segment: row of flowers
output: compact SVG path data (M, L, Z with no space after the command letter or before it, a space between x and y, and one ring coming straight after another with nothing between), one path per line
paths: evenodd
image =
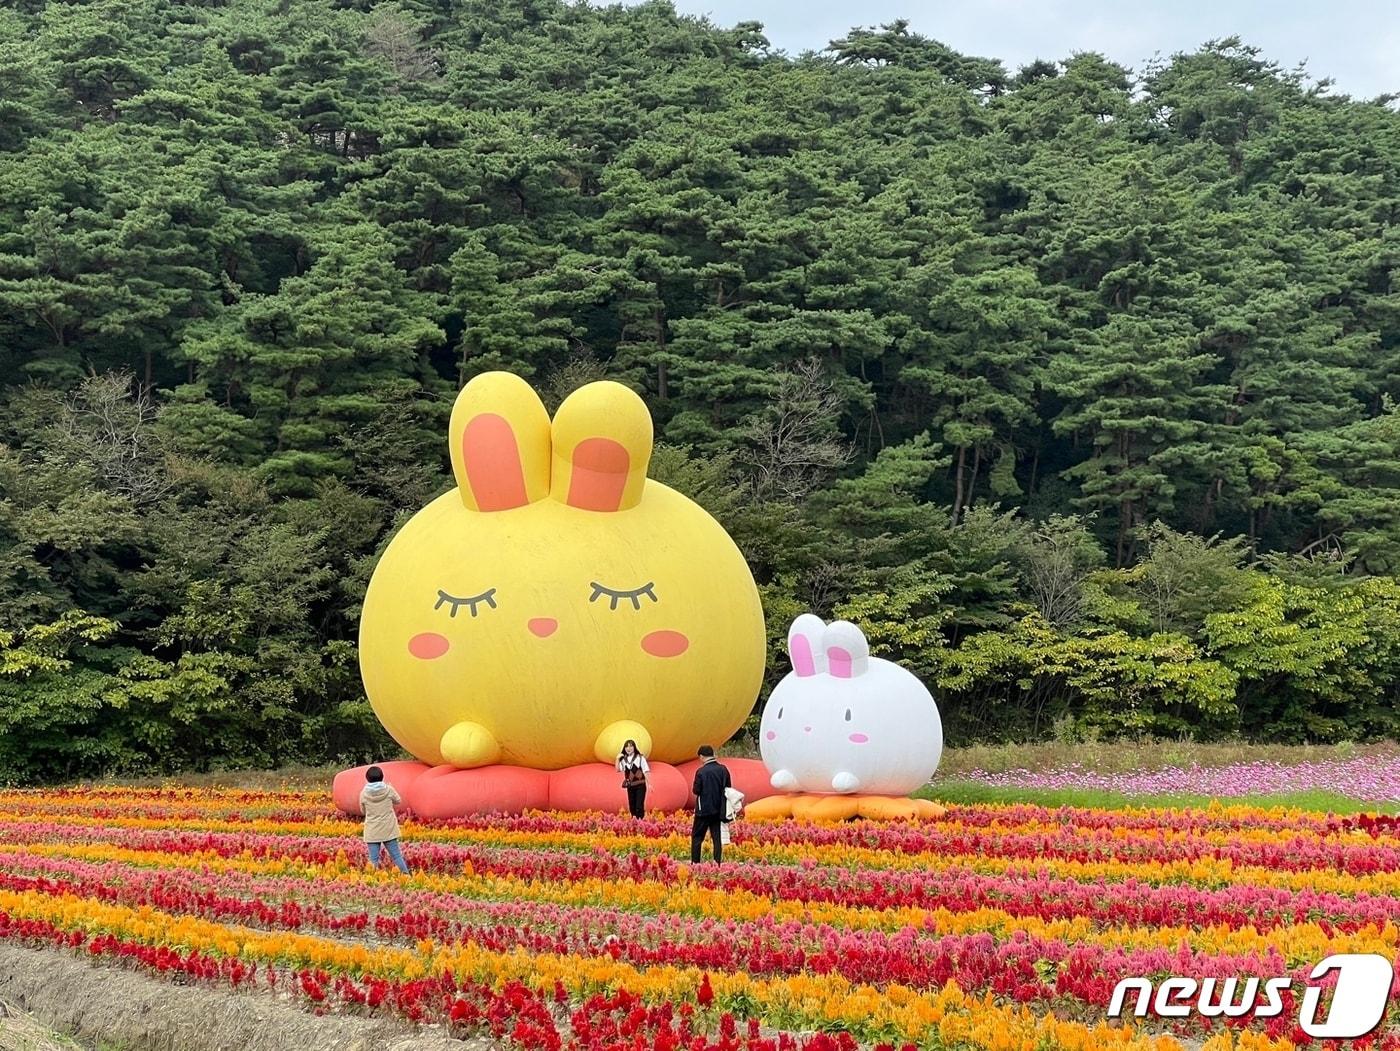
M1179 882L1224 887L1241 881L1290 889L1314 889L1342 893L1400 893L1400 846L1358 830L1342 836L1272 836L1259 843L1202 840L1188 849L1159 839L1124 835L1102 842L1075 838L1075 830L1043 825L1037 832L981 833L981 840L949 836L938 850L903 853L853 844L773 843L746 827L737 832L736 851L753 864L814 867L834 882L846 879L850 870L924 871L955 866L982 874L1039 872L1079 880L1106 864L1119 876L1157 884ZM436 828L423 837L411 830L417 867L444 873L491 865L494 858L513 857L517 875L528 875L527 868L550 880L581 875L626 879L641 869L682 871L676 860L688 853L688 833L673 819L650 838L633 832L609 843L602 832L506 830L497 836L482 831L474 842L443 843ZM334 859L352 838L356 827L341 822L339 835L322 826L300 832L259 830L253 824L237 829L160 828L157 824L103 823L72 818L51 822L12 820L4 822L5 840L17 844L53 842L114 842L146 849L288 857L318 863Z
M800 829L790 825L766 825L751 831L751 839L762 844L793 843L808 847L859 846L898 853L924 854L983 845L978 833L990 831L999 843L1019 836L1050 837L1050 845L1115 843L1128 850L1136 840L1193 847L1239 843L1280 844L1315 843L1332 847L1365 846L1366 838L1350 835L1361 827L1386 833L1389 847L1400 848L1395 818L1372 816L1345 819L1294 811L1237 806L1190 810L1105 810L1016 806L957 809L948 819L933 825L830 826ZM353 832L354 824L302 795L282 794L259 805L257 795L245 792L196 794L197 790L184 790L176 804L164 799L165 793L125 789L97 793L0 791L0 811L19 820L28 815L52 824L70 819L133 827L190 828L206 831L249 831L306 835L313 826L329 836ZM639 823L616 816L549 813L435 822L429 836L440 843L490 841L497 845L530 843L530 833L590 837L597 831L625 838L639 830L649 840L676 828L667 817Z
M558 985L552 1000L516 981L497 989L478 982L461 982L449 975L405 982L368 975L354 978L306 968L279 970L270 964L258 968L237 958L149 945L108 934L90 936L83 932L67 932L43 921L16 921L0 912L0 937L85 953L91 958L134 966L153 973L235 988L265 987L295 998L320 1012L330 1007L348 1011L385 1012L417 1022L437 1021L455 1034L487 1033L525 1051L633 1051L640 1046L666 1051L856 1051L857 1043L850 1034L816 1034L800 1039L788 1033L765 1033L755 1018L742 1027L731 1013L708 1012L691 1004L649 1006L627 991L589 997L573 1011L561 1010L569 1001L567 990ZM1267 1043L1251 1042L1249 1051L1269 1051ZM882 1044L876 1051L894 1051L894 1045ZM560 1026L560 1015L567 1013L567 1029ZM913 1045L903 1045L901 1051L913 1051Z
M1039 873L1011 877L946 867L922 873L881 873L879 884L870 883L867 870L853 870L840 882L798 867L752 865L723 870L695 868L683 882L676 866L648 863L626 881L628 886L688 886L742 892L775 901L832 904L879 912L915 908L931 914L999 910L1016 919L1081 920L1092 926L1118 928L1135 926L1252 929L1260 933L1315 922L1327 924L1329 933L1355 933L1367 928L1383 930L1400 916L1400 898L1370 893L1344 895L1307 888L1295 891L1240 882L1226 888L1177 883L1152 884L1130 878L1066 879ZM240 885L239 894L267 893L266 879L295 869L279 862L262 862L250 868L247 859L121 849L104 845L40 846L32 850L10 847L8 868L92 879L100 890L124 872L140 874L138 882L163 881L165 869L197 868L184 885L203 885L210 871L236 875L257 872L261 886ZM411 885L431 883L435 891L415 890L409 895L365 877L363 870L336 862L316 867L302 866L305 874L285 891L295 905L333 881L342 901L350 884L374 892L360 897L382 909L386 903L385 893L399 894L403 910L450 908L454 913L471 904L483 888L482 877L541 880L534 866L524 873L508 857L492 858L481 868L464 866L461 879L412 879ZM580 880L576 874L570 879L546 880L550 886ZM638 895L623 891L635 907Z
M479 925L464 925L458 916L477 902L530 903L552 923L531 929L541 934L559 928L558 918L599 910L609 918L602 930L611 934L616 914L664 917L653 929L671 928L661 936L673 942L684 918L710 921L697 929L706 937L721 923L734 943L760 948L771 945L779 960L811 952L862 981L900 970L946 979L948 966L912 953L911 935L938 942L953 936L1027 939L1048 945L1093 947L1101 951L1162 952L1185 948L1197 954L1259 959L1275 970L1280 962L1294 967L1336 952L1392 952L1400 938L1393 899L1369 899L1364 903L1309 894L1294 910L1311 915L1325 899L1344 906L1362 904L1372 913L1364 923L1344 913L1261 928L1253 924L1188 923L1178 910L1173 922L1130 925L1120 916L1066 915L1050 883L1001 881L1001 891L1015 909L984 907L969 896L960 909L833 903L767 895L735 886L743 879L712 887L695 881L617 881L589 877L555 881L476 873L452 878L428 874L408 881L423 892L409 895L400 887L396 908L382 895L373 900L379 934L458 940L480 936ZM56 860L46 871L70 877L64 880L0 878L0 884L141 905L154 904L180 911L292 927L308 922L333 930L367 927L369 912L334 915L308 907L320 886L344 909L352 889L382 885L383 877L338 864L286 886L283 906L270 906L271 886L244 883L226 897L216 887L248 861L127 852L121 857L148 865L146 876L123 876L108 865L85 870ZM221 878L182 880L177 887L165 877L170 871L196 867L221 873ZM47 849L19 863L44 872ZM885 952L871 948L896 934L905 940ZM83 851L99 863L110 850L94 846ZM1259 893L1245 886L1238 894L1246 905ZM262 866L256 876L265 881L277 866ZM1103 883L1105 895L1117 893L1122 885ZM1054 962L1066 954L1050 952L1039 958ZM1086 899L1095 888L1080 886Z
M189 788L143 789L107 786L63 789L0 789L0 805L8 812L72 813L116 817L194 818L220 816L237 821L270 818L280 821L314 822L340 819L318 794L299 791L260 791ZM1366 816L1341 819L1319 811L1303 812L1287 807L1265 807L1242 803L1216 803L1204 808L1153 808L1106 809L1019 804L957 809L953 818L962 826L1010 826L1062 818L1084 828L1134 828L1147 831L1201 831L1213 829L1271 828L1324 833ZM559 812L532 812L521 815L488 815L447 820L434 825L439 830L461 829L543 831L585 827L596 820L622 828L632 826L632 819L616 815L584 815ZM865 827L825 825L803 834L790 826L769 826L774 837L826 841L877 838L894 842L920 839L931 830L925 825L885 825ZM1400 817L1372 815L1371 819L1397 826Z
M1287 895L1321 894L1359 898L1358 908L1336 919L1368 921L1365 903L1379 898L1383 909L1400 893L1400 871L1339 871L1337 867L1300 870L1240 865L1227 857L1180 861L1105 858L1095 861L1069 861L1057 858L1012 858L973 854L930 855L919 868L908 864L902 854L893 865L878 865L879 857L847 847L848 865L818 864L810 858L777 857L738 834L734 850L746 863L716 872L691 870L668 852L666 838L644 855L640 846L631 855L595 848L584 852L537 832L534 847L456 846L421 840L414 829L409 848L416 870L454 880L464 872L555 883L589 879L675 883L687 878L693 883L801 903L821 902L879 908L957 907L963 898L939 899L941 883L1006 880L1027 884L1040 880L1146 885L1164 889L1164 901L1173 887L1229 891L1242 886L1279 891ZM167 854L201 864L206 857L273 859L310 870L342 861L347 850L358 853L358 845L339 837L187 832L63 825L47 828L36 822L1 822L5 841L22 850L75 850L83 845ZM1192 911L1192 919L1229 923L1229 916ZM1144 916L1154 923L1170 922L1170 915ZM878 884L862 875L870 870L882 873ZM1275 898L1287 917L1288 898ZM1316 903L1305 898L1298 902L1312 911ZM1246 903L1252 911L1260 904L1257 898ZM681 842L673 827L669 839Z
M560 1047L553 1017L534 1010L552 992L558 1006L623 993L640 1006L693 1005L723 1013L757 1039L760 1020L787 1030L838 1029L854 1038L883 1045L898 1040L934 1046L1038 1051L1047 1047L1075 1051L1105 1048L1163 1051L1180 1047L1176 1040L1103 1024L1086 1024L1022 1006L1001 1004L992 995L968 996L952 981L934 993L921 993L896 984L877 989L826 975L763 980L744 973L714 974L689 967L666 966L642 970L625 963L548 954L498 953L477 946L401 948L349 946L310 936L269 933L162 913L95 904L79 909L16 892L0 891L0 937L83 950L94 956L114 956L163 973L173 971L204 982L255 983L259 974L293 976L304 997L320 1005L332 996L362 1008L390 1010L414 1021L442 1020L478 1027L488 1014L459 995L462 989L482 992L499 1007L500 991L522 990L516 1006L496 1011L494 1035L509 1035L519 1048ZM1209 1047L1282 1048L1292 1023L1275 1019L1264 1034L1216 1034ZM1387 1037L1381 1046L1390 1051L1400 1043Z

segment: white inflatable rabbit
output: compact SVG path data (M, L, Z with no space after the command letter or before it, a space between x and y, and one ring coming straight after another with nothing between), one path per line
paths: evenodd
M909 671L889 661L869 656L868 644L859 627L841 620L827 625L814 614L803 614L793 622L787 638L793 669L771 693L760 722L760 751L774 787L783 791L905 795L925 784L940 762L943 741L940 716L930 691Z

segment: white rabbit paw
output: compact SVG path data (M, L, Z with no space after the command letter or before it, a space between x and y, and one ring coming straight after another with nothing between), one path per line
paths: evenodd
M798 778L790 771L785 769L781 769L771 774L770 783L774 788L781 790L790 790L795 789L798 785Z
M844 793L855 792L860 788L861 782L856 776L848 772L839 772L831 782L833 791Z

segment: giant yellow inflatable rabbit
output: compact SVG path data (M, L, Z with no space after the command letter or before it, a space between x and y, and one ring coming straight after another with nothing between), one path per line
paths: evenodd
M763 618L755 584L740 551L716 521L691 500L645 476L652 449L652 420L641 398L616 382L593 382L570 395L551 421L535 390L514 374L494 372L475 377L459 394L451 417L449 443L457 487L418 512L393 538L373 573L363 607L359 652L364 683L375 713L395 740L426 764L464 769L503 765L547 771L592 762L612 763L629 737L653 760L672 764L693 758L698 744L724 742L749 714L759 689L765 657Z

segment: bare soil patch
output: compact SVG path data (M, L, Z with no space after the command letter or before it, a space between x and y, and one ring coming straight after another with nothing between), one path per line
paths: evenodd
M109 1051L408 1051L499 1051L499 1045L486 1038L452 1039L435 1026L416 1027L388 1020L329 1015L319 1017L265 995L173 985L159 979L50 952L0 944L0 1002L30 1018L15 1023L13 1047L3 1025L13 1019L0 1018L0 1051L73 1051L74 1045L54 1042L53 1030L74 1034L79 1041ZM29 1045L18 1041L27 1028L48 1036L51 1042Z
M12 1005L0 1000L0 1051L86 1051L82 1046L55 1031Z

